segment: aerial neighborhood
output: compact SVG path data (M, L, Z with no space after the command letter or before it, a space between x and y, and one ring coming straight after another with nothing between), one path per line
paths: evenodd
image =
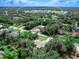
M11 8L7 9L9 8L5 9L4 8L0 9L0 59L75 59L79 58L79 10L76 10L72 9L66 10L61 8L51 9L53 8L49 9L50 8L46 9L29 9L23 8L25 9L21 8L21 9L16 8L10 9Z

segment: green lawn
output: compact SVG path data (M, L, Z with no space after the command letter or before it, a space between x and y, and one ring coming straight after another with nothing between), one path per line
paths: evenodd
M67 39L66 35L58 35L58 39L64 41ZM79 44L79 38L74 38L74 43Z
M41 40L46 40L48 38L40 35L39 36L38 34L38 39Z
M79 38L75 38L75 43L78 44L79 44Z
M66 35L57 35L59 40L65 41L67 39Z

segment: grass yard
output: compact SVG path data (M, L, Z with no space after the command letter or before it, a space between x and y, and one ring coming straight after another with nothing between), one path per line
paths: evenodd
M59 40L66 41L64 40L69 39L65 36L67 35L57 35ZM79 38L74 38L74 43L79 44Z
M40 35L39 35L38 36L38 40L46 40L48 38Z
M58 35L58 39L64 41L67 39L66 35Z
M78 44L79 44L79 38L75 38L75 43Z

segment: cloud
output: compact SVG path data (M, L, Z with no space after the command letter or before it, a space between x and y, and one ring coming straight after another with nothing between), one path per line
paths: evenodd
M37 0L0 0L0 6L79 6L78 2L79 4L79 0L47 0L49 1L46 0L48 2L45 2L45 0L40 0L39 1Z
M79 0L52 0L48 2L47 5L52 6L61 7L59 6L66 7L72 7L76 6L74 7L79 6Z

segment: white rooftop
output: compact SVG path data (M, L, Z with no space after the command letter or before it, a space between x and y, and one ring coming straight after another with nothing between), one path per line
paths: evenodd
M0 25L0 29L2 26L4 25Z

